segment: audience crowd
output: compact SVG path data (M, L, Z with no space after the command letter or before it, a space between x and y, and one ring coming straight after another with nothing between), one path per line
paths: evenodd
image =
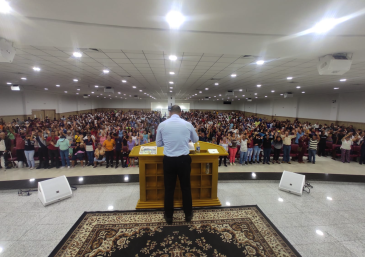
M35 158L39 161L37 169L64 168L74 167L78 162L83 166L101 166L118 168L120 162L123 168L135 165L135 158L129 158L129 154L133 147L154 141L158 126L165 118L158 112L130 111L126 112L113 110L115 111L82 114L50 120L47 116L44 120L29 118L24 121L17 119L7 124L0 118L0 154L6 167L10 168L16 159L18 167L26 166L31 169L35 168ZM303 122L297 119L293 121L284 121L263 119L255 116L245 117L244 113L238 112L227 113L194 111L181 113L181 117L193 124L199 136L199 140L220 145L229 153L230 157L220 157L219 166L223 163L226 167L229 158L229 165L236 165L236 157L241 165L256 164L277 164L284 163L291 164L291 159L304 164L303 156L307 156L307 162L315 164L316 156L323 157L330 155L335 160L338 156L343 163L349 163L351 158L359 157L359 164L365 164L365 155L364 132L360 129L343 126Z

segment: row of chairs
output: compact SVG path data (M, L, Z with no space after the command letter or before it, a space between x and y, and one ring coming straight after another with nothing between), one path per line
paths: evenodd
M342 145L336 145L331 142L326 142L326 146L325 151L327 155L331 155L335 158L339 158L341 156L341 152L339 150L341 146ZM351 147L351 151L350 158L353 159L361 156L361 148L360 146L352 145ZM297 158L298 156L298 149L299 145L297 144L292 144L291 147L290 157L293 158ZM240 145L238 145L237 148L237 152L235 158L238 159L240 158ZM307 145L305 145L304 149L304 156L308 156L308 149ZM270 156L273 157L273 154L274 148L272 145L272 150L273 150ZM280 154L281 158L283 155L283 151L281 151ZM262 154L260 152L260 159Z

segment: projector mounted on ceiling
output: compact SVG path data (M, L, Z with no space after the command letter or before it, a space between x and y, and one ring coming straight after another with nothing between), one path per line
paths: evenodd
M114 89L111 87L105 87L104 90L105 93L114 93Z
M234 96L234 91L232 90L228 90L225 95L226 96Z
M247 98L247 101L251 102L252 100L252 98Z
M83 97L84 98L89 98L88 94L84 94Z
M286 92L288 93L284 93L284 98L286 98L293 97L293 93L291 92Z
M342 75L349 71L351 67L352 61L349 57L348 54L344 53L345 54L341 54L327 55L319 58L319 61L317 65L317 68L320 75Z

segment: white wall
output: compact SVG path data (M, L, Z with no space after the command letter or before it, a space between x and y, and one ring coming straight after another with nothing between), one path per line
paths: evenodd
M323 95L300 95L299 97L287 98L258 99L248 102L245 100L235 101L230 105L224 105L222 101L196 101L176 100L178 104L189 106L189 109L214 110L237 110L267 115L315 119L347 121L352 122L365 122L365 92L355 92L354 93ZM33 109L55 109L57 113L61 113L77 111L100 108L128 108L151 109L152 105L167 103L167 101L145 99L139 100L129 99L125 100L118 98L98 98L92 97L85 100L83 97L69 94L54 94L49 92L37 91L22 91L18 92L12 91L8 88L2 88L0 92L0 116L11 115L30 115Z

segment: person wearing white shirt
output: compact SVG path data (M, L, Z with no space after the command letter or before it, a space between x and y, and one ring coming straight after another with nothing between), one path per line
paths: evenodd
M241 136L240 145L240 161L239 163L243 165L247 165L247 150L248 152L247 144L248 140L247 140L245 135L243 135Z

